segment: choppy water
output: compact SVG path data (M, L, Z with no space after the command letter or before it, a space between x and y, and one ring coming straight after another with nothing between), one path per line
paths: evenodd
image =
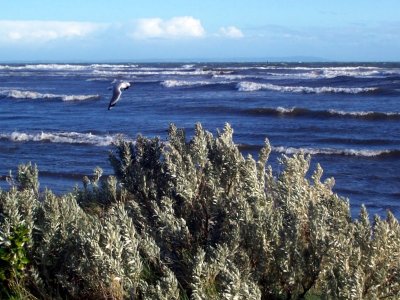
M357 214L360 204L364 202L372 213L384 215L387 208L400 217L400 64L189 64L26 64L0 65L0 170L1 186L6 187L4 179L9 170L15 170L18 164L29 161L36 163L40 169L41 186L60 192L68 191L96 166L102 167L107 175L112 173L108 160L108 153L114 140L121 134L127 138L134 139L138 133L151 137L158 136L165 138L168 124L172 122L192 133L195 122L202 122L206 129L214 132L228 121L235 130L235 140L245 152L256 153L267 136L273 147L273 154L270 160L274 167L280 169L275 160L282 153L289 154L302 151L313 155L312 163L320 162L325 171L325 177L332 176L336 179L335 192L350 198L353 216ZM112 111L107 110L111 92L107 89L114 79L130 81L134 83Z

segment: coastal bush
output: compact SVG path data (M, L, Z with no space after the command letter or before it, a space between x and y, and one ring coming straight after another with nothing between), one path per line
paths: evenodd
M233 130L228 124L215 137L198 123L192 138L188 140L183 129L170 125L167 142L138 136L135 142L119 140L109 158L116 175L103 178L101 169L96 168L92 177L83 178L83 188L59 197L49 191L39 192L38 173L36 166L24 165L19 167L15 183L8 191L0 191L0 231L2 252L18 251L17 265L7 261L0 274L13 271L17 276L13 283L1 281L8 294L43 299L322 299L398 299L400 295L400 227L395 217L389 212L385 221L376 216L372 223L364 206L356 220L350 218L348 201L332 192L334 179L321 180L323 173L320 165L310 174L310 156L300 154L280 157L281 171L275 173L267 163L271 148L267 139L258 156L258 161L249 155L244 157L233 140ZM23 239L16 251L5 242L16 235Z
M19 282L24 277L24 270L29 261L26 256L26 250L23 245L29 240L27 236L28 230L23 224L15 228L11 228L11 232L9 236L2 236L0 242L1 243L0 250L0 282L1 286L0 295L2 297L10 297L13 293L13 289L12 285Z

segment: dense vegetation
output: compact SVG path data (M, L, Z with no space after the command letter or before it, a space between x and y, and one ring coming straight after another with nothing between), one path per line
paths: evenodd
M168 143L139 136L135 143L120 140L109 157L116 174L104 179L99 168L95 170L93 177L83 179L83 188L59 197L48 191L40 192L37 167L30 164L21 165L9 191L0 191L0 298L29 299L318 299L398 299L400 295L400 226L390 211L385 221L376 216L372 223L364 207L357 220L350 219L348 202L332 192L333 178L321 183L322 170L320 166L308 177L310 157L299 154L281 157L282 169L281 173L273 173L267 162L271 148L267 140L256 161L250 156L244 158L232 139L233 130L228 125L215 137L197 124L191 141L187 142L184 131L170 125Z

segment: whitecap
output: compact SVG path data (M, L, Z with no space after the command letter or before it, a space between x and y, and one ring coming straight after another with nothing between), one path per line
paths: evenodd
M195 65L193 64L186 64L182 65L182 68L185 69L190 69L194 68Z
M400 116L400 112L386 112L366 111L346 111L331 109L329 109L328 112L333 115L349 116L353 116L358 117L356 116L365 117L372 116L370 117L377 116L382 116L393 117Z
M211 77L216 78L220 78L228 80L238 80L248 78L259 78L256 76L244 75L226 74L220 75L222 74L216 74Z
M128 71L126 70L122 71L104 70L99 70L97 69L93 70L92 74L103 76L133 75L142 76L170 75L181 76L194 76L211 75L220 74L221 72L216 70L192 69L188 69L188 70L180 68L166 68L144 67L139 67L141 68L133 69ZM230 72L224 72L228 74Z
M277 106L276 111L282 114L291 113L292 113L297 109L294 107L290 108L278 107Z
M98 146L108 146L120 139L129 140L120 134L108 135L97 135L90 133L66 132L51 132L29 133L15 131L11 133L0 133L0 139L5 139L9 140L13 142L47 142L54 143L77 144L86 144Z
M274 77L306 79L309 78L333 78L341 76L360 78L379 78L392 75L400 75L400 68L385 68L373 66L331 66L327 67L295 66L285 66L274 65L270 66L256 66L234 67L230 67L231 70L253 70L270 71L262 74Z
M89 82L94 81L107 81L108 83L109 79L110 78L104 77L97 77L95 78L89 78L84 81L87 81Z
M135 72L126 71L110 70L102 70L96 69L92 71L92 75L93 74L97 76L122 76L120 75L127 76L131 75Z
M61 95L62 97L61 96L62 101L80 101L91 100L95 100L100 99L100 95Z
M68 70L77 71L86 70L90 68L90 66L86 65L64 64L28 64L26 65L2 65L1 64L0 69L13 70L20 70L39 71L52 70L56 71L61 70Z
M319 154L322 155L340 155L351 156L370 157L374 157L379 156L383 154L390 154L393 150L384 149L384 150L357 149L342 149L324 148L318 149L320 148L302 148L286 147L280 146L278 147L272 147L273 151L280 153L289 154L287 155L301 153L315 155Z
M8 98L17 99L33 99L31 100L38 99L60 99L63 101L77 101L92 100L99 99L101 95L67 95L61 94L41 93L33 91L17 90L2 90L1 92L0 90L0 95Z
M134 68L138 67L138 65L116 64L91 64L90 67L93 68L100 68L117 69L121 69Z
M89 65L83 64L28 64L24 65L0 65L0 70L5 70L18 71L22 70L31 71L84 71L96 69L124 69L138 67L138 65L116 64L93 64Z
M244 81L237 84L237 90L244 92L249 92L263 90L268 90L281 92L300 93L342 93L355 94L369 92L377 90L377 88L373 87L366 88L346 87L317 87L295 86L281 86L268 83L260 83Z
M178 87L195 86L200 86L214 84L213 82L207 81L193 81L175 80L166 80L160 83L160 84L168 88Z

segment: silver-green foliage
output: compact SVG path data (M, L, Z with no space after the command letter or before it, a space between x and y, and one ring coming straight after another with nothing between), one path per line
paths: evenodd
M1 208L1 223L0 232L2 236L6 236L14 224L25 224L29 229L30 242L27 247L31 264L24 282L18 284L24 284L36 297L46 299L68 298L77 299L119 299L140 297L144 299L153 299L153 295L163 294L167 295L167 299L177 299L179 295L178 283L170 272L162 270L159 258L160 249L150 237L140 235L136 230L131 218L121 201L114 202L101 216L79 205L77 200L82 200L82 193L68 194L58 198L48 190L38 198L34 189L30 185L18 190L13 187L7 192L1 192L0 198ZM110 191L105 188L102 192L111 195Z
M400 227L394 216L389 212L386 221L376 217L372 225L364 207L357 221L349 217L349 202L332 192L333 178L321 182L322 170L320 166L309 177L310 157L302 154L281 157L282 171L276 175L267 163L271 148L267 139L257 161L250 156L244 157L233 140L233 129L228 125L215 137L197 124L193 138L187 142L184 131L171 124L167 143L139 136L135 143L120 140L110 158L116 176L101 180L101 170L96 169L93 178L84 178L84 189L58 198L49 192L39 195L36 168L28 165L20 167L18 187L0 193L1 216L0 231L5 237L13 225L23 223L28 228L31 239L27 246L30 262L25 287L39 298L147 299L294 299L315 296L333 299L396 299L400 297Z

